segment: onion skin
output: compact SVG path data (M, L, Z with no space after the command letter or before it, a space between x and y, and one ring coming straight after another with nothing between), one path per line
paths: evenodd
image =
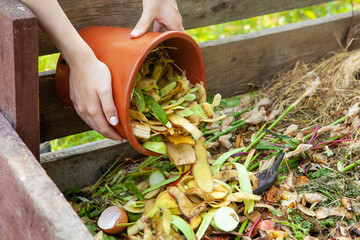
M119 207L118 208L120 212L120 216L116 221L116 222L112 228L106 229L102 229L104 232L112 235L121 233L124 229L125 231L126 226L117 226L120 224L128 223L128 217L125 211Z

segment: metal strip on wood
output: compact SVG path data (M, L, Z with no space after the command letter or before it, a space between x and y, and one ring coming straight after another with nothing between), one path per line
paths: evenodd
M0 239L7 239L68 240L72 239L81 240L92 240L92 236L65 198L48 176L37 160L34 157L11 126L4 116L0 115Z
M182 15L184 27L188 29L200 27L248 18L261 15L304 7L325 2L329 2L330 0L260 0L255 1L251 0L196 0L182 0L177 1L179 9ZM142 10L141 0L127 0L109 1L87 0L80 0L76 1L70 0L59 0L60 4L73 24L78 29L90 25L108 25L132 28L135 26L140 17ZM39 37L40 55L50 54L56 52L56 49L43 32L39 30Z
M2 114L6 116L16 130L35 156L38 158L39 152L39 112L38 101L39 97L38 90L38 70L37 59L38 55L37 36L37 25L35 17L25 5L18 1L10 0L0 0L0 30L1 34L0 43L0 109Z
M252 90L248 84L262 85L265 81L271 80L278 71L294 66L299 59L308 62L316 61L327 56L327 54L340 48L338 40L343 42L346 34L352 22L352 13L346 13L319 19L297 23L275 28L202 43L200 45L204 55L207 80L207 91L214 93L218 92L226 97ZM54 83L54 77L51 73L40 78L40 101L41 137L42 141L58 138L91 129L74 113L64 108L62 103L57 99ZM355 23L360 21L360 16L357 11L354 19ZM360 47L359 41L354 41L354 47Z

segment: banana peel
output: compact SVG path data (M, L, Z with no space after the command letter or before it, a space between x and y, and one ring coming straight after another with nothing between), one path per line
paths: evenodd
M179 209L175 199L169 194L169 190L164 190L166 191L161 192L156 199L156 200L153 207L150 211L146 213L146 216L150 218L153 218L155 214L159 211L163 209L169 209L172 214L175 214L180 215L181 213Z

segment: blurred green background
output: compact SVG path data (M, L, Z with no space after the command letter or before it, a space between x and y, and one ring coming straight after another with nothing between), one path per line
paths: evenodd
M242 20L215 25L199 28L187 30L187 33L193 37L198 42L202 42L234 35L252 32L264 29L301 21L327 16L349 11L360 9L360 0L341 0L304 8L281 12ZM72 135L59 139L52 140L51 145L52 151L60 150L66 148L98 140L104 139L104 137L95 131L88 131L88 132ZM39 57L39 72L45 71L54 70L56 66L56 62L59 54L50 55Z

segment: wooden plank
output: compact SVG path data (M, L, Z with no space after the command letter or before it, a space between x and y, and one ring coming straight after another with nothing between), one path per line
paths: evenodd
M57 98L57 94L56 89L54 82L54 71L49 72L44 72L40 74L40 82L39 86L40 96L40 130L41 142L49 140L54 139L54 137L58 138L66 136L71 134L85 131L90 130L90 127L84 122L81 119L76 113L64 107L63 103ZM69 126L72 128L77 129L75 132L68 132Z
M0 239L13 239L62 240L76 239L91 240L93 238L85 226L61 193L56 187L44 170L11 126L4 116L0 115Z
M83 187L91 183L95 183L104 173L107 167L110 167L115 160L122 156L122 162L127 157L137 159L140 155L128 142L120 143L116 141L108 140L104 140L96 142L90 143L54 152L45 153L41 155L41 162L42 166L58 187L62 192L68 188L79 187Z
M248 18L276 12L299 8L331 1L329 0L260 0L255 1L251 0L199 0L195 1L191 0L182 0L178 2L179 11L182 13L184 27L188 29L216 24ZM90 25L106 25L119 26L133 28L140 17L142 10L141 0L125 0L109 1L87 0L80 0L76 1L70 0L59 0L60 4L71 21L77 29ZM39 31L39 37L40 55L43 55L56 52L55 48L45 35L43 31Z
M200 44L205 60L207 83L207 91L214 93L219 92L225 97L252 90L248 83L259 85L272 78L280 70L294 66L297 61L313 62L325 57L331 52L339 49L338 39L344 42L344 38L352 21L351 12L328 17L256 32L212 41ZM89 129L73 112L66 110L56 96L53 74L40 77L40 105L41 131L42 141L48 140L84 131ZM359 13L356 13L354 20L356 24L360 19ZM360 46L358 39L354 44L355 48Z
M39 153L39 120L38 97L38 73L37 58L38 54L37 37L37 26L35 17L25 5L18 1L10 0L0 0L0 32L1 32L0 45L0 110L9 119L20 136L31 150L34 156L38 157Z

